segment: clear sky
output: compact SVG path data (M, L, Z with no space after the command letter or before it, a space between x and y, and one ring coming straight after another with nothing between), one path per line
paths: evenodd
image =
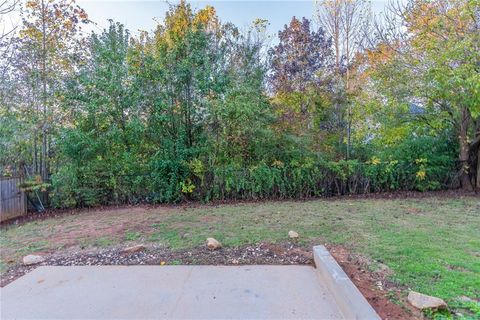
M287 25L293 16L304 17L312 19L314 15L314 0L289 0L285 1L273 0L246 0L242 1L236 0L204 0L202 1L189 1L193 8L201 9L208 4L215 7L220 18L223 22L231 22L240 28L247 27L254 19L258 18L267 19L270 24L268 30L269 34L275 35L286 23ZM92 29L98 31L108 26L108 19L112 19L125 25L134 35L139 29L149 31L153 30L156 23L154 19L162 19L168 9L168 3L163 0L77 0L78 4L85 9L91 19L99 25ZM381 12L387 0L377 0L372 2L372 7L375 12ZM171 0L170 3L174 3L177 1Z
M268 33L273 36L274 43L277 33L295 16L299 18L305 17L314 21L315 9L314 0L196 0L188 1L194 9L200 9L208 5L214 6L222 22L231 22L241 29L245 29L257 18L269 20ZM108 18L124 24L133 34L137 34L138 30L153 31L157 22L154 20L161 21L165 15L170 3L177 3L177 0L134 0L77 0L77 4L84 8L92 21L97 24L84 27L86 34L91 31L100 32L108 26ZM17 11L8 14L0 23L0 32L4 29L8 31L14 26L19 26L20 22L19 12ZM388 0L371 0L373 11L377 14L383 11Z

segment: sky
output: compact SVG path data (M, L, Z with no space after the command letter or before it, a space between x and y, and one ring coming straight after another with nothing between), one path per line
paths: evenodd
M231 22L244 31L255 19L260 18L270 21L267 32L275 43L277 33L284 28L284 25L288 24L294 15L298 18L305 17L315 22L315 9L314 0L196 0L188 1L194 9L200 9L208 5L214 6L222 22ZM91 31L100 32L109 25L109 19L122 23L130 30L133 35L137 34L139 30L151 31L155 29L157 22L162 20L169 7L169 3L176 3L176 0L133 0L77 0L77 4L84 8L90 18L95 24L84 27L84 31L89 33ZM0 31L3 29L10 30L13 25L19 25L20 21L18 11L0 21ZM382 11L388 0L371 0L373 12L378 13Z
M314 19L314 0L246 0L242 1L236 0L203 0L201 1L188 1L193 8L200 9L208 5L214 6L222 22L231 22L241 29L247 28L251 22L257 18L267 19L269 22L268 33L274 36L291 20L292 16ZM77 0L78 4L85 9L91 20L98 24L92 27L94 31L99 31L108 26L108 18L123 24L134 34L141 30L152 31L156 24L155 20L161 21L168 9L168 3L163 0ZM381 12L387 0L373 0L372 5L374 12ZM176 3L173 0L169 3Z

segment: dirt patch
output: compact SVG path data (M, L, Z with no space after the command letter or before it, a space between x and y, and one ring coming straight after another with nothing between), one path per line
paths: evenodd
M52 223L45 226L38 235L35 235L28 239L29 243L45 240L52 244L52 248L45 250L47 254L58 248L67 248L78 245L88 240L105 238L112 239L122 239L127 231L133 231L140 234L147 235L154 231L152 224L160 222L170 214L169 208L160 208L152 210L148 207L132 207L128 206L126 207L110 210L104 210L86 211L85 213L76 215L74 212L58 216L45 213L41 215L38 219L43 220L49 218ZM15 224L3 224L1 229L6 230L9 228L19 228L23 224L31 220L37 220L32 217L28 217ZM2 259L11 260L11 258L3 258L13 255L18 248L12 247L4 247L1 253ZM75 217L69 217L69 215L75 215ZM38 251L35 253L42 253Z
M150 246L143 251L126 254L122 252L123 247L118 247L100 250L86 250L72 249L65 253L48 255L45 261L39 265L75 266L74 265L199 265L240 265L263 264L289 265L293 264L306 265L313 265L313 257L312 250L289 242L278 244L264 243L233 248L224 248L220 250L212 251L203 246L190 249L172 251L166 247ZM331 253L369 302L383 319L421 319L421 314L414 310L392 302L392 291L398 300L404 302L400 295L400 291L391 283L386 280L388 270L373 273L368 271L367 262L360 257L350 254L345 248L337 246L328 246ZM4 286L38 266L16 265L0 276L0 286Z
M401 294L401 289L387 279L392 273L385 265L380 265L380 269L375 272L368 271L371 265L369 261L360 256L352 254L345 248L340 246L327 246L330 252L346 273L376 311L382 319L423 319L421 312L411 307L406 300ZM392 302L397 300L397 303Z
M94 216L94 220L101 220L105 222L112 221L116 223L123 220L128 221L132 216L133 213L137 219L141 220L145 218L153 211L157 214L168 213L184 206L168 205L158 205L156 206L144 204L136 205L127 205L115 206L100 206L92 208L59 209L49 209L43 213L32 212L20 217L0 222L0 228L6 228L12 225L21 225L33 221L40 221L54 218L58 219L65 218L67 219L73 216L78 216L78 221L85 219L90 219ZM114 213L114 218L111 217Z

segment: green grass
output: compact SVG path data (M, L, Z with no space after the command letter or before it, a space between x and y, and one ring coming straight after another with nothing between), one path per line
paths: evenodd
M93 241L93 242L92 246L100 248L105 248L111 246L115 244L115 240L112 239L107 237L102 237ZM86 247L90 245L90 244L87 244L83 247Z
M127 241L133 241L137 240L141 238L141 233L132 231L127 231L126 233L125 231L124 239Z
M287 231L294 230L300 234L299 243L306 245L327 243L347 246L354 253L363 255L375 263L380 262L386 265L393 271L392 280L401 285L423 293L440 297L454 304L454 298L463 295L476 299L480 298L480 204L479 198L445 199L432 197L423 199L391 200L348 200L293 202L273 202L171 209L159 208L145 211L142 215L135 213L122 213L121 218L114 209L99 216L94 212L61 218L28 223L22 226L13 226L1 231L0 242L2 249L0 265L4 271L12 259L18 259L25 254L60 247L54 240L58 232L72 229L78 239L78 243L86 243L90 246L104 247L129 241L148 241L168 246L173 249L186 248L203 245L206 237L214 236L226 246L237 246L265 241L275 242L288 240ZM122 219L125 228L120 231L90 235L85 227L85 234L77 234L83 223L94 223L98 228L112 226L112 219Z

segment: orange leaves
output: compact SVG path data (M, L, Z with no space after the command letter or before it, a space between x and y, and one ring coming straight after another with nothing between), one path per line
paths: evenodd
M168 46L166 47L173 47L186 36L189 31L196 31L200 29L215 33L220 32L220 23L217 16L216 11L212 6L207 6L201 10L196 12L193 11L188 3L182 1L177 5L172 7L167 13L164 21L164 25L159 25L155 33L156 42L162 42Z
M84 23L88 21L88 16L86 12L82 8L78 7L73 10L73 11L76 16Z
M438 11L435 2L418 1L416 5L407 13L406 20L409 26L409 32L419 32L424 28L430 25L435 24L438 17Z
M78 14L79 18L83 21L81 22L86 22L88 20L88 16L84 10L81 10Z
M366 58L369 65L374 68L379 65L383 64L389 61L394 56L395 52L395 47L393 47L384 43L380 43L376 48L372 49L366 51Z
M69 30L73 30L74 25L71 19L67 19L69 20L64 21L63 26L65 29L71 31Z
M28 9L34 9L38 7L39 7L39 3L37 1L31 0L26 2L25 7Z

